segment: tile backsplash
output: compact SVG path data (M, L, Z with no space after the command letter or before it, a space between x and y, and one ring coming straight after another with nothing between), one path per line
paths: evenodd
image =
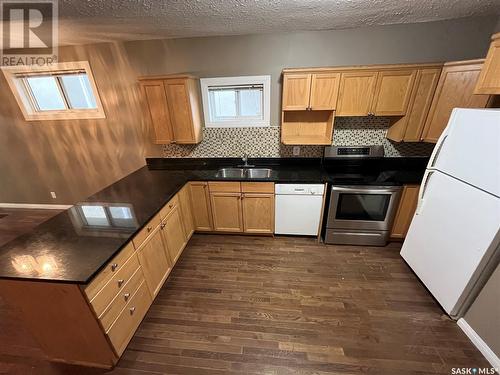
M162 157L239 157L246 154L250 157L292 157L292 146L285 146L280 143L280 127L255 128L204 128L204 140L198 145L164 145ZM418 143L396 143L384 138L390 123L390 117L338 117L335 119L333 145L383 145L386 156L396 157L401 156L429 156L432 151L434 144ZM323 150L323 146L300 146L300 157L321 157Z

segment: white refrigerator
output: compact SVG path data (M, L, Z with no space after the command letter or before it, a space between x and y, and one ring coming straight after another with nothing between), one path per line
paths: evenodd
M417 209L402 247L401 255L447 313L454 319L460 318L498 263L500 251L500 110L491 109L454 109L447 127L438 141L430 158L420 189Z

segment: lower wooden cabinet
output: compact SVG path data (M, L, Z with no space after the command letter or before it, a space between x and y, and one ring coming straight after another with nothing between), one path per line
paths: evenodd
M274 233L274 193L242 193L242 201L243 229L245 233L266 234L270 234Z
M170 260L172 265L174 265L178 259L187 242L187 238L184 231L184 227L181 216L179 206L175 206L168 215L162 222L161 226L162 230L162 234Z
M191 199L189 188L189 184L186 184L180 191L178 194L179 202L184 230L186 235L188 241L194 232L195 228Z
M391 238L403 239L406 235L414 215L417 206L418 200L418 196L420 185L406 185L403 187L403 191L396 215L394 221L391 233Z
M167 254L165 243L163 238L161 224L154 228L151 234L137 250L138 257L143 270L146 283L152 296L156 296L167 277L171 269L171 262Z
M118 356L121 356L149 308L152 301L151 295L145 282L142 282L134 294L130 296L128 302L108 332L108 336Z
M208 187L208 182L190 182L189 184L191 201L192 205L192 210L194 225L195 230L200 231L210 231L213 229L211 208Z
M221 232L243 232L243 225L241 201L241 193L217 192L210 192L210 200L212 209L213 225L213 230Z

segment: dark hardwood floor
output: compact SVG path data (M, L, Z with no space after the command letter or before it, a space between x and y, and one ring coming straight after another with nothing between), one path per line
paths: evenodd
M384 248L344 246L327 246L306 238L281 237L271 238L215 235L194 235L112 374L187 374L191 375L240 374L385 374L449 374L452 367L489 366L454 322L448 319L399 256L399 244L392 244ZM104 371L51 364L45 361L33 341L17 322L15 312L0 306L0 373L29 374L100 374Z
M8 208L0 208L0 246L21 235L28 232L38 225L59 213L63 210L43 209L30 209Z

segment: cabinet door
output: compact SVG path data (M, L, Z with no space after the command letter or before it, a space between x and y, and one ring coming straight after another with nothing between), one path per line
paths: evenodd
M171 269L171 263L168 258L166 249L163 240L160 226L157 226L148 238L137 251L139 259L149 291L153 297L156 296L168 275Z
M283 79L283 87L282 110L306 110L309 106L311 82L311 74L289 74L285 73Z
M242 197L242 205L244 229L244 233L267 233L271 234L274 233L274 194L250 193L244 193Z
M169 214L163 221L161 226L162 230L163 237L172 265L174 265L180 255L186 244L187 238L184 229L180 213L179 207L175 206Z
M229 232L243 232L241 201L241 193L228 193L210 192L214 231Z
M500 94L500 33L496 33L492 38L492 41L477 84L475 90L475 94Z
M167 98L163 81L161 80L148 80L140 82L147 105L147 110L151 121L153 137L153 142L156 144L170 144L173 140L173 134L171 120L167 102Z
M192 112L189 97L187 81L186 79L168 79L164 81L167 95L169 110L171 115L173 132L175 143L196 143L193 127Z
M418 200L419 185L405 185L403 191L396 215L394 221L391 233L391 237L396 238L404 238L407 233L416 209Z
M356 72L342 73L341 78L339 92L339 100L337 104L337 116L366 116L370 113L374 95L377 77L377 72Z
M337 101L340 79L340 73L316 73L312 75L310 101L310 108L313 110L335 110Z
M421 140L422 133L425 123L432 101L440 75L441 69L436 68L432 69L423 69L418 71L410 105L405 133L403 139L406 142L417 142Z
M185 185L181 190L178 195L180 208L181 212L181 217L184 227L184 231L188 240L190 239L195 229L194 224L194 217L193 219L191 200L189 192L189 185Z
M416 70L389 70L387 71L380 71L378 74L377 82L372 109L372 113L378 116L401 116L405 115L407 110L413 85L415 80Z
M195 228L196 230L203 231L209 231L213 230L212 217L209 195L208 190L208 186L207 182L190 182L190 194L192 206L192 210Z
M423 133L423 140L427 142L436 142L440 135L447 125L452 110L457 107L462 108L484 108L487 104L489 97L488 95L475 95L473 94L483 63L465 64L455 64L445 65L441 74L425 125Z

